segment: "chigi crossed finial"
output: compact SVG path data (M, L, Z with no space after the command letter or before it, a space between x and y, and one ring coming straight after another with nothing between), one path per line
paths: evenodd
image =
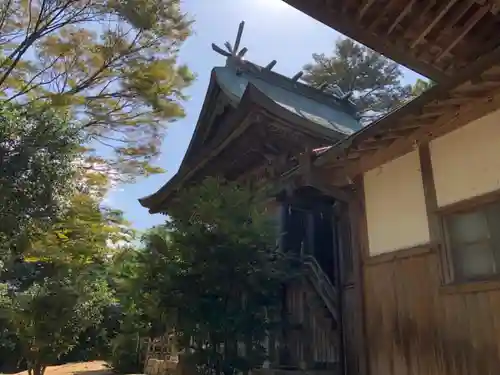
M238 31L234 45L234 48L227 40L224 44L227 50L225 50L213 43L212 44L212 49L216 52L230 59L234 59L241 60L248 50L246 47L245 47L238 51L240 45L241 39L243 32L245 23L243 20L239 25Z
M240 51L239 49L243 32L244 30L245 23L243 20L239 25L237 34L235 42L233 47L227 40L224 44L226 50L220 47L214 43L212 43L212 48L214 51L227 58L227 63L241 62L244 56L248 51L247 47L243 47ZM273 60L263 68L270 71L277 64L277 60Z

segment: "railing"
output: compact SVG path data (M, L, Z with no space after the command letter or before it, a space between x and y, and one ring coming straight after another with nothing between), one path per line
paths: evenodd
M314 256L307 255L303 257L303 264L306 266L310 280L319 295L335 321L338 322L337 297L337 293L329 278L325 273L317 261Z
M146 348L146 359L154 359L177 363L179 359L172 340L170 336L164 336L158 338L152 339L150 338L145 340Z

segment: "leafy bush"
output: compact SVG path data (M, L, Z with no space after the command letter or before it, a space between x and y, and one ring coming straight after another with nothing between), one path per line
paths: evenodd
M111 356L108 361L108 363L116 373L126 374L135 373L142 373L144 366L143 357L141 354L141 340L138 333L122 333L112 340L112 351Z

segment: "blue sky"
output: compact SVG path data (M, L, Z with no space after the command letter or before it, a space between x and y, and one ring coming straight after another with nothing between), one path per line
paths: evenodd
M329 53L340 34L303 14L279 0L183 0L183 8L195 21L193 34L185 43L181 51L180 62L187 63L192 71L197 74L197 80L186 92L191 98L184 106L187 113L185 118L171 125L165 138L160 159L157 163L168 172L164 174L140 179L133 184L124 185L111 192L107 199L109 205L124 211L126 217L136 229L145 229L165 221L165 215L151 215L137 202L138 198L148 195L162 186L177 171L194 129L208 84L211 70L214 66L221 66L225 64L224 58L211 50L212 41L221 46L227 40L233 43L239 23L244 20L246 24L241 46L249 48L245 58L257 64L265 64L275 59L279 62L273 70L288 76L292 76L299 71L304 64L310 62L312 53ZM419 76L405 69L405 82L414 82Z

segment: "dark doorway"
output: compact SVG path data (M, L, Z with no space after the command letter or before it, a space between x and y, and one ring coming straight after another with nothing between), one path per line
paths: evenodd
M316 260L335 286L336 282L335 261L336 242L334 233L336 224L333 214L334 199L326 196L316 189L311 187L303 187L293 192L295 193L284 202L286 211L283 216L284 224L284 229L282 232L285 237L282 243L283 250L300 256L313 255Z

